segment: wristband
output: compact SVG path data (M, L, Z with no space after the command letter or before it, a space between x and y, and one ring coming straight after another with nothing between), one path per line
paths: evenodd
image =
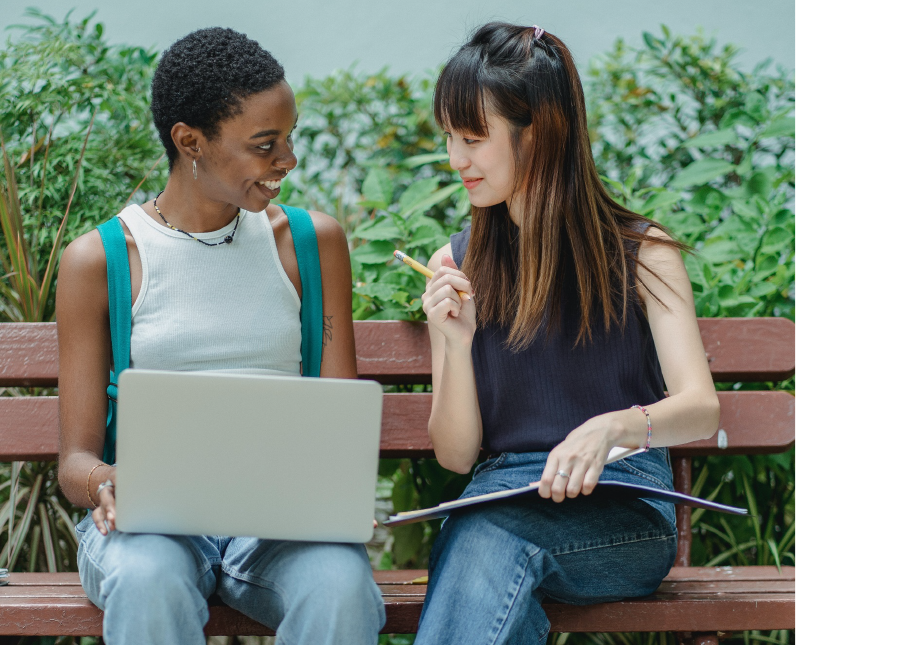
M87 497L94 510L97 506L92 499L90 491L90 483L91 477L95 470L101 466L106 464L100 463L93 467L88 475L86 485L86 489Z
M645 407L638 405L632 405L631 409L635 408L641 410L644 414L646 418L647 428L647 436L644 448L647 452L650 448L651 441L652 435L652 428L650 416L648 411Z

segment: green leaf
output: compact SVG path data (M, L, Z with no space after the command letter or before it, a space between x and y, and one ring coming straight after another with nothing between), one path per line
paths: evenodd
M750 295L759 298L765 298L778 290L776 286L770 282L766 281L762 281L752 285L749 291Z
M789 245L794 243L794 233L783 227L773 227L767 231L763 238L761 250L767 253L783 249Z
M423 522L394 527L392 530L394 540L392 550L394 560L397 565L401 566L406 564L416 557L421 547L424 536L424 527Z
M795 117L780 117L771 121L761 133L759 138L767 138L787 136L791 137L795 136Z
M736 307L743 304L755 304L755 299L749 296L738 294L733 286L726 284L719 287L717 295L720 305L727 308Z
M378 465L378 476L384 478L392 478L392 477L399 467L400 461L396 459L380 459Z
M393 253L396 249L394 244L390 242L377 240L364 245L359 246L351 252L351 257L363 264L384 264L393 259Z
M408 460L400 463L400 472L394 483L391 498L393 504L393 508L396 513L411 510L413 505L415 491L413 478L407 467L402 464L408 464Z
M669 215L666 219L666 223L676 236L686 236L693 233L704 232L707 228L705 223L697 214L690 211L677 211Z
M645 43L648 48L654 51L659 51L661 43L658 39L648 32L643 32L643 39Z
M704 260L713 264L719 264L743 259L743 252L738 244L732 240L720 238L708 240L700 252L700 254Z
M748 238L752 241L748 248L754 248L757 240L757 225L737 213L733 213L726 218L721 224L712 231L710 239L722 238L740 242L740 238Z
M373 220L367 220L353 231L351 235L367 240L385 240L385 241L402 239L402 232L396 224L394 219L390 217L378 217Z
M767 105L767 99L761 94L755 91L748 94L745 99L744 111L751 117L758 122L763 122L769 117L769 111Z
M400 213L406 213L412 207L428 197L438 188L439 180L435 177L414 181L403 193L399 199Z
M706 133L687 140L681 144L684 147L692 147L703 148L718 147L726 145L733 145L739 141L737 134L733 128L727 128L727 129Z
M707 158L694 162L687 166L671 179L668 185L673 188L685 188L704 184L730 172L735 168L735 165L726 161L718 159Z
M354 287L352 291L356 294L384 300L392 300L394 295L401 290L397 285L378 283L372 283L361 286Z
M758 196L767 199L772 189L772 179L768 169L763 169L753 174L746 185L749 194Z
M743 110L739 108L730 108L723 116L719 124L719 129L724 129L732 127L739 124L751 127L756 126L756 121Z
M393 185L389 173L386 169L374 167L370 169L366 177L362 186L363 206L370 208L387 208L392 200Z
M644 204L640 211L644 215L667 208L669 206L677 204L682 198L681 194L673 191L663 191L652 195Z
M412 318L404 312L390 307L385 307L385 308L377 312L366 318L368 320L409 320Z
M460 189L465 190L464 185L460 182L454 182L436 191L417 203L413 205L407 210L403 211L402 215L406 217L415 213L424 213L432 207L448 198Z
M402 166L407 169L413 169L417 167L431 163L437 163L449 160L449 153L432 153L430 154L423 154L414 156L404 159L401 163Z

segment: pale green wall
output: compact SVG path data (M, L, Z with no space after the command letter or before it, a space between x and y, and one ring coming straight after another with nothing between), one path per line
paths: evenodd
M565 40L580 64L609 46L617 36L639 43L644 29L657 33L662 22L678 33L692 33L699 25L723 42L732 42L744 48L740 60L746 70L767 57L794 70L794 0L515 0L496 2L481 0L444 1L436 0L340 0L267 2L260 0L221 0L217 2L195 2L191 0L0 0L0 29L21 21L25 7L37 5L58 19L75 6L74 17L83 17L97 7L97 18L105 24L110 41L162 48L192 30L207 26L228 26L249 34L273 53L285 66L291 83L299 82L305 74L324 75L334 69L358 62L360 70L373 71L387 64L394 72L420 72L437 67L461 43L469 29L492 18L542 26Z

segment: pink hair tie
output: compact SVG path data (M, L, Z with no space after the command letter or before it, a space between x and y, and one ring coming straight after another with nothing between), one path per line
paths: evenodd
M545 30L536 25L533 25L534 33L534 38L535 40L539 40L542 35L544 34Z

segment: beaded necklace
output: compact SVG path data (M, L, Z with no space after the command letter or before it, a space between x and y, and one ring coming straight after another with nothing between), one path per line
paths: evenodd
M163 192L162 190L153 200L153 207L167 227L177 232L181 233L194 240L204 245L212 247L232 243L239 224L240 216L240 208L238 211L233 229L221 242L214 243L210 243L200 239L187 232L172 225L168 222L160 210L157 205L157 199Z

